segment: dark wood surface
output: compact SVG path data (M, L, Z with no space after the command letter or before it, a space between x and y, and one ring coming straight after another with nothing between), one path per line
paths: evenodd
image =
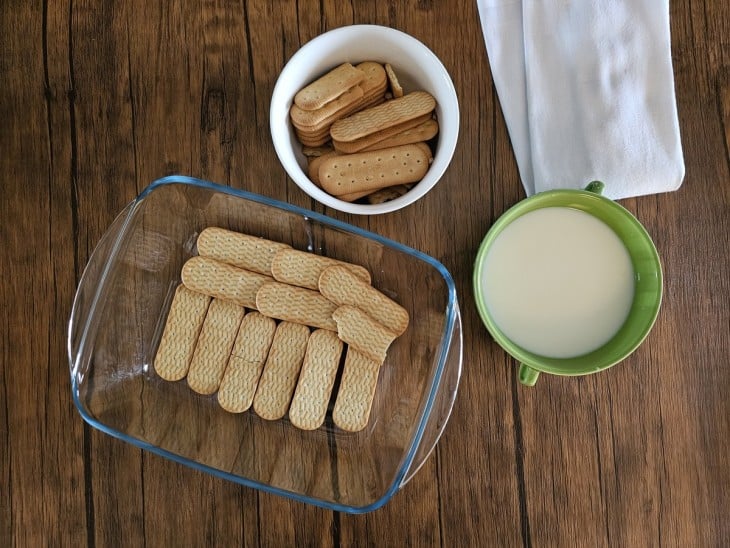
M666 281L663 307L653 332L635 354L612 370L584 378L541 377L535 389L517 384L514 362L493 343L478 318L470 286L472 262L481 239L497 216L524 196L491 76L474 2L205 1L201 2L50 2L5 0L0 10L0 250L2 309L0 377L0 546L362 545L643 546L730 546L730 233L730 4L721 1L671 2L672 53L687 177L679 192L621 201L652 233L663 260ZM464 320L464 373L452 417L436 450L413 480L382 509L360 516L340 514L265 494L194 471L123 443L85 425L72 403L66 347L67 325L75 289L91 251L119 211L152 180L169 173L183 173L254 191L325 213L411 245L441 260L455 277ZM286 178L272 147L268 126L269 101L278 72L299 46L326 30L355 22L395 26L423 41L442 59L456 85L462 111L460 139L452 164L442 180L424 199L399 212L368 219L323 209Z

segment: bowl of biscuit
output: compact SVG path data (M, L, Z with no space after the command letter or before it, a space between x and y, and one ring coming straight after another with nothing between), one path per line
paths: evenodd
M291 179L308 195L327 206L345 212L365 215L392 212L411 204L426 194L441 178L450 163L457 143L459 127L459 106L453 83L444 66L432 51L414 37L392 28L374 25L353 25L332 30L315 38L300 48L286 64L275 85L270 106L270 130L277 155Z
M335 510L358 513L380 508L413 476L432 451L449 418L458 386L462 360L461 321L453 278L438 261L418 251L335 219L262 196L187 177L172 176L154 182L120 213L95 248L79 282L69 324L68 348L73 399L82 417L94 427L131 444L183 464L244 485Z

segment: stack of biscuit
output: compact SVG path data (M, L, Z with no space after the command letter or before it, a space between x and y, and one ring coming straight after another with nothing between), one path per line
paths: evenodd
M350 202L363 199L372 204L388 201L404 194L425 175L433 159L431 148L428 144L438 133L438 123L434 118L436 103L433 97L425 91L404 92L392 66L367 61L354 66L349 63L342 64L308 85L296 94L290 112L290 117L304 154L308 157L308 177L318 186L339 199Z
M182 268L182 281L175 293L154 362L155 372L165 380L178 381L186 378L188 386L198 394L215 395L222 409L239 414L251 408L263 419L276 420L287 416L294 426L307 430L317 429L324 423L343 354L341 378L332 410L332 422L343 430L354 432L364 429L368 422L379 372L391 343L408 328L408 311L372 287L370 274L364 267L296 250L285 244L213 227L203 230L198 239L198 255L188 260Z

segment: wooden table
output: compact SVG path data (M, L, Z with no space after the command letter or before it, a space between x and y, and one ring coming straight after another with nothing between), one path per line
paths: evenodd
M730 315L730 3L717 1L672 2L671 21L673 62L687 175L679 192L621 201L646 225L661 254L666 278L663 308L649 339L624 363L602 374L574 379L543 376L535 388L523 388L515 379L515 362L497 347L479 321L470 288L472 264L479 242L497 216L524 196L490 71L474 1L351 2L30 2L7 0L0 9L0 213L3 316L0 370L0 546L332 545L555 546L730 546ZM463 313L465 346L461 384L451 419L437 449L414 479L382 509L361 516L339 514L266 494L206 475L127 445L85 425L72 403L66 353L67 322L76 285L91 251L119 211L152 180L169 173L183 173L242 188L319 211L398 240L440 259L455 277ZM268 125L269 101L278 72L298 47L325 30L353 23L374 23L396 27L424 41L442 60L454 80L462 111L460 140L452 164L440 183L421 201L397 213L368 218L323 209L286 178L272 147Z

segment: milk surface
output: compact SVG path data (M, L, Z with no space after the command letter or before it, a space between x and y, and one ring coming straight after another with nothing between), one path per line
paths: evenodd
M628 316L634 294L634 275L630 257L621 240L605 223L582 211L566 207L550 207L532 211L511 222L496 238L486 256L481 281L485 303L496 324L509 339L526 350L546 357L565 358L585 354L601 346L613 337Z

